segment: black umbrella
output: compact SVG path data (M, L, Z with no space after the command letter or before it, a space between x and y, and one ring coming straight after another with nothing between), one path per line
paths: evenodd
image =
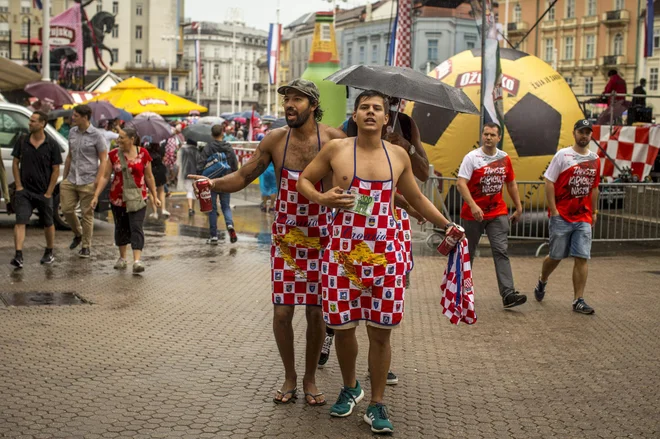
M73 110L71 109L66 110L64 109L60 109L58 110L54 110L49 112L48 115L48 120L55 120L59 118L64 118L71 117Z
M209 143L214 140L211 133L212 127L209 125L203 124L199 124L188 125L182 132L185 139L193 143L201 142L205 142Z
M355 65L334 73L325 79L338 84L365 90L376 90L388 96L426 104L462 113L479 115L479 111L469 98L462 90L448 85L436 79L415 70L404 67Z
M148 143L159 143L167 139L172 136L172 129L164 120L155 118L144 118L140 119L134 119L131 121L126 123L126 126L136 129L141 144Z

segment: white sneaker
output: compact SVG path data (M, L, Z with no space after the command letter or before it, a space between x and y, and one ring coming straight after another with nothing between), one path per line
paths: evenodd
M158 219L158 215L155 211L153 214L152 212L149 216L150 219L156 220Z
M140 261L138 260L134 262L133 267L133 273L141 273L145 271L145 267L143 263Z
M121 270L123 270L127 268L127 261L124 259L120 257L117 261L114 266L114 269Z
M169 218L171 216L170 212L165 209L162 209L162 216L166 217L164 218Z

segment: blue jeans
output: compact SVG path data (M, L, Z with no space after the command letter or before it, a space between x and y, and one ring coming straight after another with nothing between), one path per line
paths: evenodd
M217 224L218 214L216 197L220 197L220 202L223 215L225 219L226 228L233 228L233 219L230 204L230 193L223 193L211 192L212 210L209 214L210 237L217 237Z

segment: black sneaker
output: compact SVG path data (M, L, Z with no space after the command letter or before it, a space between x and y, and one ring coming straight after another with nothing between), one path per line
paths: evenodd
M81 244L82 240L82 236L74 236L69 248L72 250L76 248L77 246Z
M392 371L388 371L386 384L389 385L394 385L398 384L398 378Z
M233 227L231 228L228 229L228 230L230 237L230 242L233 243L237 242L237 235Z
M535 297L538 302L541 302L545 296L546 290L547 281L545 282L544 282L540 279L539 279L535 288L534 293Z
M41 264L49 265L53 263L55 260L53 253L51 252L46 251L40 261Z
M573 302L573 311L583 314L592 314L596 311L586 303L583 298L580 298Z
M527 296L514 291L514 292L510 294L503 298L503 305L505 309L515 307L523 304L527 301Z
M332 344L333 344L334 335L326 334L324 342L322 347L321 354L318 364L318 368L322 369L328 361Z
M89 258L91 254L89 248L85 248L83 247L78 253L80 258Z
M15 256L9 263L17 269L22 269L23 267L23 258L19 256Z
M189 217L193 217L195 213L196 212L192 209L189 209L188 211L188 215Z

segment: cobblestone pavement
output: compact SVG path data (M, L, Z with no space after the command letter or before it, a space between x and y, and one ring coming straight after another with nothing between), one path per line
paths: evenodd
M204 244L203 217L149 226L145 255L147 270L141 277L113 270L112 226L97 221L92 259L80 260L67 247L71 235L57 232L57 262L51 267L38 266L44 239L40 229L29 228L25 252L27 266L20 272L13 272L7 263L12 258L11 221L0 222L1 292L55 291L79 293L93 305L34 307L0 307L0 437L43 438L257 438L276 437L365 438L373 436L362 419L367 400L348 419L330 419L327 407L313 408L301 403L277 407L270 399L282 382L283 370L271 330L267 220L253 207L238 207L235 213L240 242L211 247ZM592 260L586 299L597 311L592 317L571 312L571 263L562 264L551 280L544 303L533 301L532 290L540 268L541 259L514 257L512 263L518 288L532 300L513 310L503 311L490 258L477 259L474 269L478 324L454 327L439 312L439 286L443 268L441 257L418 256L407 298L405 322L393 334L393 367L401 382L387 389L386 396L397 437L482 438L660 438L660 381L658 361L660 350L660 252L646 252L631 256L596 257ZM318 373L317 382L332 403L342 383L334 352L326 368ZM303 365L304 313L299 309L294 320L298 366ZM365 330L360 329L358 373L368 395Z

